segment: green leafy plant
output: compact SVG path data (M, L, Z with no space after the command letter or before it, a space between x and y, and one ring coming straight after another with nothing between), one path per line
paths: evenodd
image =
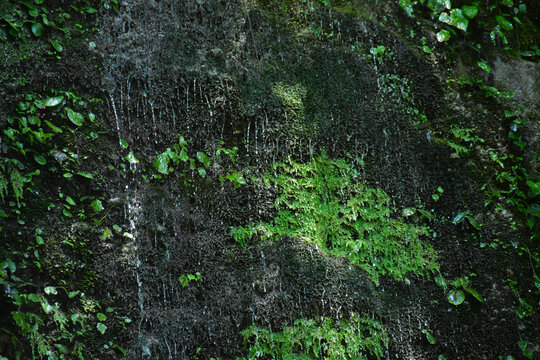
M194 273L196 274L184 274L179 277L179 281L182 285L184 288L188 286L189 282L194 281L199 281L202 277L202 275L198 272Z
M473 135L475 129L471 128L462 128L454 124L453 123L450 127L453 139L447 139L447 145L451 147L455 152L458 157L469 154L474 145L486 142L481 137Z
M436 344L436 339L435 337L430 330L426 329L424 329L423 328L422 333L426 335L426 339L427 339L429 343L433 345Z
M160 174L167 175L175 171L172 165L179 165L184 163L184 167L180 173L183 176L185 185L191 181L191 178L187 176L190 171L196 171L201 178L206 178L207 174L207 169L212 165L212 159L205 153L201 151L197 151L194 158L189 156L188 142L184 137L178 134L179 142L171 148L167 148L165 152L159 154L154 162L154 167L159 174L153 176L160 179ZM233 183L234 189L246 184L246 181L241 172L229 172L223 176L219 176L219 181L223 182L227 179ZM223 147L219 147L216 151L216 160L219 160L222 154L226 154L234 165L238 148L236 147L229 149Z
M526 13L526 4L522 1L517 2L505 0L492 1L489 7L483 7L480 1L466 1L461 3L461 7L454 7L451 0L399 0L399 4L409 16L414 17L414 11L422 5L426 5L431 11L431 19L438 21L438 27L441 28L437 34L437 39L441 42L448 41L458 30L464 33L468 31L471 21L475 21L482 25L491 29L490 34L490 38L494 43L499 39L505 44L509 44L507 35L509 32L514 31L517 26L522 24L519 16Z
M456 306L460 305L464 302L466 298L464 290L471 295L480 302L484 301L483 297L475 289L471 287L471 282L468 276L459 277L450 282L451 289L447 295L447 300L452 304ZM447 281L440 275L435 278L435 282L440 286L447 292L448 286ZM471 276L475 276L477 274L471 274Z
M537 352L533 349L529 349L528 346L528 342L522 339L521 338L518 342L518 344L523 354L526 358L532 360L534 357L534 353Z
M465 219L469 220L468 221L475 229L480 230L481 226L475 218L470 210L464 210L466 211L462 211L458 212L452 221L452 223L456 225L460 223Z
M419 274L436 270L438 266L435 260L435 253L431 246L419 238L428 234L426 228L407 223L401 219L392 217L396 214L389 206L390 198L380 189L372 189L362 183L359 170L343 159L330 160L324 152L308 163L299 163L291 159L284 163L274 164L275 175L267 174L263 180L269 187L274 187L278 194L273 205L277 212L273 222L252 223L246 227L236 227L231 230L231 234L236 241L243 245L256 234L263 238L278 240L283 236L287 236L312 243L328 254L347 257L353 263L361 267L368 273L377 284L380 275L389 275L399 280L410 272Z

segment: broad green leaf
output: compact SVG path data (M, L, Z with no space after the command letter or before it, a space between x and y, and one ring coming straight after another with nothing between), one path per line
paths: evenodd
M210 160L208 156L203 152L197 152L197 154L196 155L198 160L203 164L205 168L208 168L210 165Z
M67 110L67 114L70 121L76 125L78 126L82 126L83 124L84 119L82 115L82 114L79 113L72 110L73 109L68 108Z
M438 19L441 22L443 22L450 25L452 24L452 19L450 15L446 12L441 12Z
M122 140L120 140L120 145L125 149L127 149L129 146L127 142L128 141Z
M32 293L28 295L28 299L33 302L37 303L41 301L41 298L39 297L40 296L34 293Z
M463 13L467 18L472 19L477 16L479 11L477 6L472 5L470 6L463 6L462 9Z
M438 41L440 42L444 42L449 40L451 37L451 35L449 31L445 30L441 30L436 36Z
M61 104L64 99L64 97L63 96L59 96L57 97L47 98L49 99L45 100L44 105L47 107L53 107L58 105Z
M64 177L68 179L72 177L74 175L72 174L67 172L63 174Z
M45 300L41 302L42 308L46 314L50 314L53 310L53 307Z
M9 269L10 273L13 274L15 273L16 269L16 264L9 258L7 258L7 259L1 262L0 263L0 269Z
M457 224L461 222L464 219L466 215L470 215L471 214L470 210L465 210L467 211L458 212L458 213L454 218L452 221L453 224Z
M464 287L465 290L476 298L479 302L483 302L484 300L482 296L474 289L469 287Z
M105 228L104 232L103 233L101 238L104 239L108 239L106 238L112 237L112 232L109 228Z
M466 32L468 27L469 21L463 14L462 10L460 9L452 9L450 15L452 19L451 24L452 25L465 32Z
M469 222L472 226L478 230L482 229L481 228L481 226L475 219L475 218L469 215L466 215L466 217Z
M125 158L127 159L130 164L135 164L139 163L139 160L137 159L132 151L131 150Z
M198 168L198 172L201 177L205 178L207 174L205 169L203 168Z
M22 331L23 333L27 333L31 331L30 325L27 320L27 316L23 312L17 311L12 311L11 314L16 323Z
M509 31L513 29L513 24L507 19L504 16L498 15L496 17L497 23L505 30Z
M46 163L46 161L44 157L42 156L44 155L38 154L34 154L34 158L37 163L41 165L45 165Z
M93 179L93 175L85 172L78 171L76 174L89 179Z
M186 275L181 275L179 278L179 280L183 287L187 287L188 285L189 280L188 279Z
M177 153L169 148L167 148L166 152L165 152L174 163L177 164L179 163L179 159Z
M93 122L94 122L96 117L95 114L91 113L89 113L88 116L90 121Z
M107 330L107 326L104 324L100 322L99 322L96 327L99 332L103 335L106 331Z
M102 204L101 200L97 199L91 202L91 206L95 212L99 212L103 210L104 210L104 208Z
M52 286L47 286L49 287L45 287L44 292L48 295L52 294L55 295L57 294L57 290L56 288Z
M45 122L49 127L53 131L56 133L62 133L63 131L62 129L56 126L49 121L47 120L45 120Z
M427 330L423 330L429 343L433 345L436 343L436 339L433 334L429 331Z
M63 48L61 44L58 41L54 40L50 40L51 45L53 46L56 51L61 52L62 52Z
M534 198L539 195L540 195L540 181L538 182L533 181L531 180L527 180L526 183L529 188L528 198Z
M35 125L39 126L41 125L41 121L37 116L31 115L33 116L28 116L28 121L31 125Z
M41 23L37 22L36 21L33 25L32 23L31 29L32 33L37 37L38 37L42 36L43 32L43 26Z
M169 170L169 156L165 153L163 153L158 155L154 164L155 167L158 172L166 175L167 174L169 173L168 168Z
M480 68L488 73L490 73L491 69L488 63L482 60L483 61L478 61L477 64Z
M183 149L182 149L179 155L179 159L184 162L186 162L190 159L189 158L185 150Z
M414 215L416 213L417 209L413 207L408 207L410 208L404 208L402 211L402 216L404 217L408 217Z
M454 290L450 291L447 297L449 302L452 304L457 306L463 303L465 299L465 294L460 290Z
M101 313L97 313L97 317L99 321L104 321L108 318L107 317L105 314Z
M68 293L68 296L70 299L76 297L74 296L78 295L80 291L78 290L76 291L72 291Z
M71 205L74 206L76 205L76 202L69 196L66 197L66 202Z
M33 5L30 1L24 0L20 0L20 3L24 4L28 9L34 9L36 8L34 4Z

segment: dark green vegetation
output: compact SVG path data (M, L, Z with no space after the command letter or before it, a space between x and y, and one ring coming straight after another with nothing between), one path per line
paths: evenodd
M538 340L540 179L538 173L540 94L539 38L540 7L536 1L494 0L339 1L335 0L181 1L13 0L0 2L0 292L0 359L243 359L475 358L492 359L535 358L540 352Z

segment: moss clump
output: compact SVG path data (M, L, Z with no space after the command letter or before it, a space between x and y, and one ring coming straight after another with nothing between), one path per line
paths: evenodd
M385 349L388 345L388 338L381 324L367 316L361 317L357 314L353 314L350 320L333 323L330 318L310 319L311 320L302 319L296 320L293 326L286 327L280 332L272 332L266 329L261 329L255 326L251 326L242 332L245 343L249 345L249 354L247 359L260 359L269 356L273 359L367 359L369 355L374 355L378 360L382 357Z
M330 160L324 152L305 165L292 160L275 165L275 175L268 174L264 180L268 186L273 186L280 192L274 203L277 214L272 222L253 223L246 227L240 227L232 229L232 235L239 243L244 244L255 234L261 234L264 238L279 239L284 236L300 239L316 244L321 250L332 255L345 256L353 263L361 267L368 272L376 284L381 275L390 275L399 281L408 273L420 273L437 270L438 266L434 250L427 242L421 241L420 237L428 234L426 227L406 223L390 216L395 212L390 208L390 198L383 190L370 188L362 183L359 171L344 159ZM355 159L361 164L361 159Z

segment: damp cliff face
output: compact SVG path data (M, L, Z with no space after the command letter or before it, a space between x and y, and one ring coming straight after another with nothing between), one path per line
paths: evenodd
M35 77L26 86L14 84L2 104L9 114L23 92L35 94L34 107L61 129L45 156L48 178L36 181L35 205L17 216L15 201L2 234L7 241L1 255L15 263L27 239L46 233L39 277L27 266L22 276L36 283L35 295L16 302L11 290L29 291L9 277L16 271L4 260L4 301L13 320L6 321L7 337L17 334L32 340L28 345L0 347L0 355L49 349L58 357L82 354L99 358L161 359L282 357L288 345L297 356L304 352L313 358L354 358L360 356L391 358L492 358L514 356L537 350L534 276L536 249L527 242L530 231L515 205L493 196L502 182L499 167L512 167L507 131L523 123L523 150L535 150L535 122L513 122L514 116L534 118L539 109L516 98L516 104L528 105L518 115L503 117L505 103L494 102L462 77L471 75L467 51L456 42L456 53L447 52L432 32L413 22L396 3L304 1L112 1L89 15L99 28L90 38L65 40L63 60L39 59L37 51L30 58L3 62L8 75L20 66ZM528 86L521 93L538 94L537 64L520 60ZM493 56L493 76L484 84L499 84L505 77L505 59ZM23 324L33 324L29 312L56 319L40 327L40 337ZM78 94L40 95L38 83ZM296 320L308 330L314 320L320 335L293 333ZM358 349L332 357L332 350L358 340ZM40 231L27 227L16 246L13 235L30 219ZM336 341L324 336L330 323L341 332ZM532 173L537 167L529 154L521 165ZM73 330L56 318L68 314ZM57 295L48 287L65 288L67 296ZM267 340L265 332L287 334ZM13 156L13 147L3 149L5 156ZM271 351L257 355L256 345ZM79 126L77 114L89 120ZM56 311L46 307L55 300ZM525 201L535 203L535 193ZM47 211L47 219L35 215Z

